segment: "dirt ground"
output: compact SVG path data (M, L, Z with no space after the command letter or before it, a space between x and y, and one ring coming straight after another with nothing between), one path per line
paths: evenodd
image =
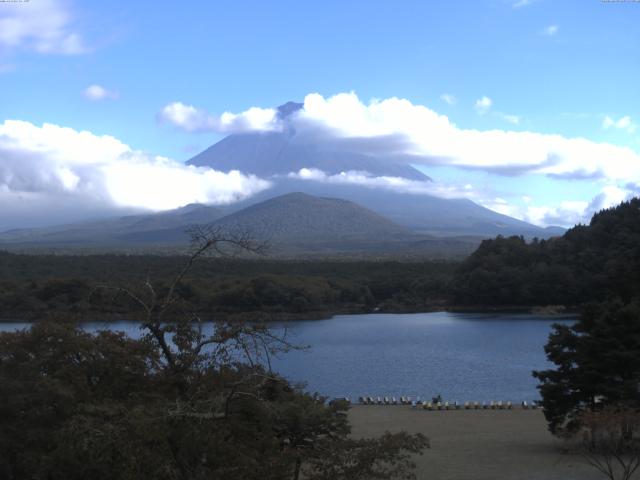
M357 405L350 408L349 415L355 437L367 437L380 435L386 431L394 432L405 430L411 433L424 433L430 440L432 447L416 459L419 480L596 480L604 478L578 455L563 453L563 444L548 432L542 412L538 410L473 410L435 411L415 410L408 406L371 406Z

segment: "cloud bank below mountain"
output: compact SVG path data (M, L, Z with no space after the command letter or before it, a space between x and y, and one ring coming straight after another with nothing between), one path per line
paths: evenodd
M154 156L135 150L113 137L105 135L101 136L85 131L79 131L50 124L39 126L24 121L6 120L0 127L0 200L3 206L0 228L8 228L29 223L39 224L76 219L83 215L103 215L126 211L156 211L174 208L190 203L225 204L243 199L269 187L268 181L236 171L224 172L190 166L159 156Z

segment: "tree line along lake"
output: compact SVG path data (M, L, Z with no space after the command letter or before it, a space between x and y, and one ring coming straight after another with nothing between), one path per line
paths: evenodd
M275 333L284 334L292 344L309 347L301 350L294 350L271 359L273 369L293 382L306 382L305 390L332 397L387 396L419 396L427 399L440 394L444 400L488 402L494 400L518 402L539 399L536 383L530 372L549 368L544 349L553 323L572 323L574 318L525 314L506 314L431 312L429 313L340 315L324 320L305 320L271 324ZM107 329L123 331L132 337L140 337L140 323L132 321L112 322L86 322L82 327L88 331ZM0 323L0 331L11 331L28 327L30 323L20 322Z

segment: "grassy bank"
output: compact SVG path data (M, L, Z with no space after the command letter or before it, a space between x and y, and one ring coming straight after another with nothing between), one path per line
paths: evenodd
M353 427L352 434L356 437L371 437L380 435L386 431L395 432L405 430L411 433L422 433L430 438L431 447L424 455L416 457L419 479L440 480L594 480L602 478L577 455L563 452L564 444L549 433L541 410L472 410L436 411L414 410L407 406L369 406L355 405L349 410L349 419Z

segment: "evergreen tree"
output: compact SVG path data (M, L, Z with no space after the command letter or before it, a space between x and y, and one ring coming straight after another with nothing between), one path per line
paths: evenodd
M624 304L618 300L589 306L585 311L580 321L572 326L556 325L545 348L548 359L556 365L556 369L533 372L534 376L540 380L539 388L546 418L553 433L571 432L578 427L580 414L586 410L592 410L601 405L623 405L631 407L640 407L640 303Z

